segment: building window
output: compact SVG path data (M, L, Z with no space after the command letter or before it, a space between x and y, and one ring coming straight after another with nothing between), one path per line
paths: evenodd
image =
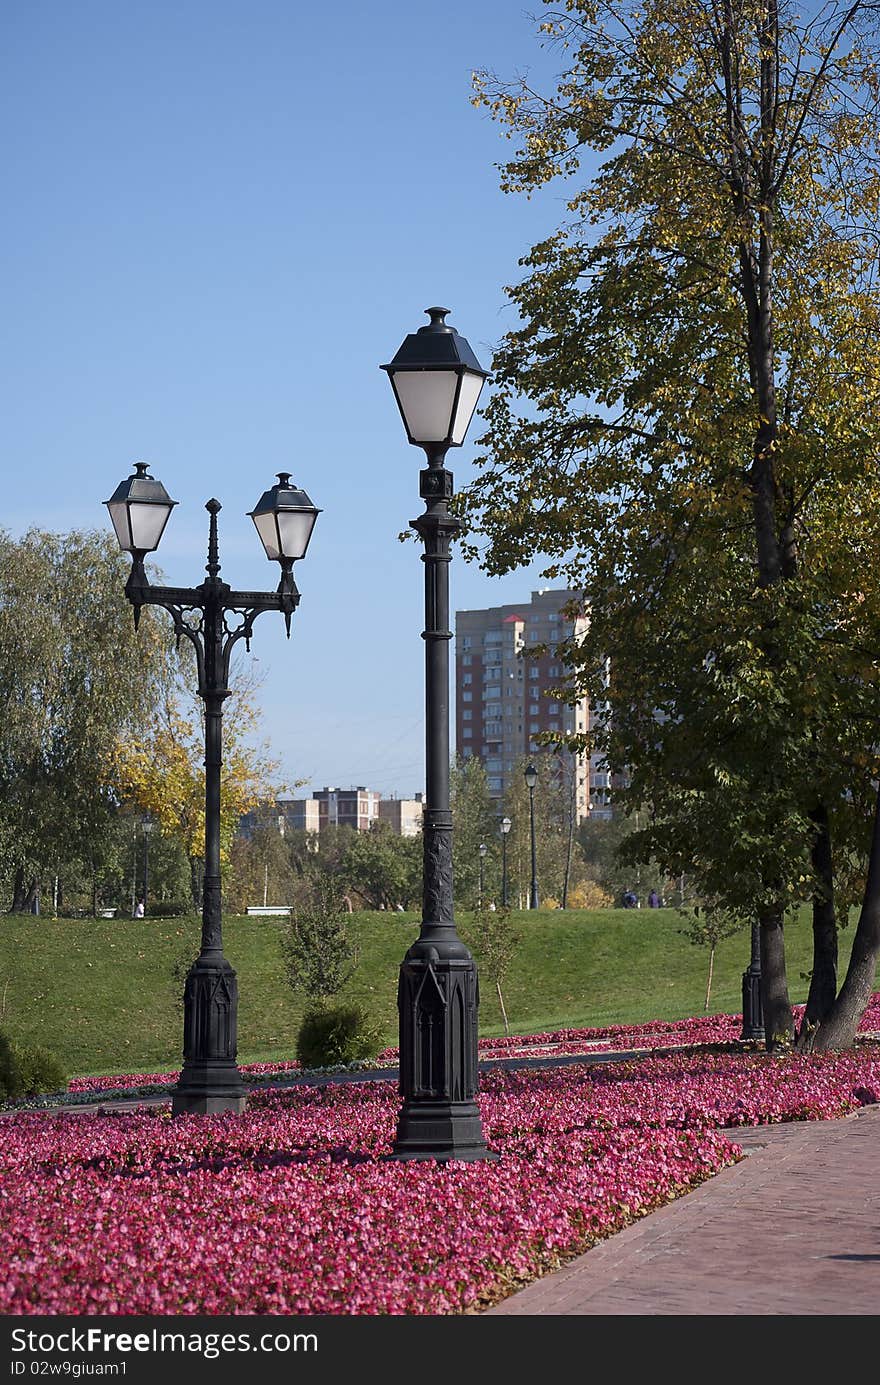
M540 711L540 706L534 703L530 705L530 715L535 716L539 715Z
M472 662L472 656L469 654L464 654L461 661L463 666L471 666Z
M531 722L530 725L530 733L536 733L540 731L540 726L538 722Z
M549 710L549 715L552 717L558 717L560 714L560 708L559 704L555 703L551 703Z
M462 648L466 650L471 648L472 640L470 636L463 636L461 642Z
M540 676L540 672L539 668L532 666L529 671L529 678L532 680L537 680Z
M549 669L549 676L554 677L560 676L560 669L558 665L552 665Z
M462 692L462 702L468 703L472 701L472 692Z
M469 673L467 673L462 676L462 682L463 686L470 686L472 683L472 675Z
M472 738L472 726L464 726L462 733L464 739Z
M472 709L467 709L462 711L462 718L464 721L468 721L472 720Z

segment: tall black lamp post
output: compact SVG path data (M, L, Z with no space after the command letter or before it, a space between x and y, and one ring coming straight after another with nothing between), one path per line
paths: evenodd
M534 791L538 776L534 765L530 763L524 772L524 776L529 792L530 822L531 859L530 903L529 908L534 911L539 908L539 900L536 859L536 842L534 804Z
M148 873L149 865L148 852L149 838L154 826L153 819L147 814L142 817L143 847L143 890L142 899L144 910L144 915L146 916L148 905Z
M449 309L429 308L430 323L407 337L391 362L381 368L388 372L409 442L424 449L429 466L420 472L420 492L426 512L411 522L425 547L426 800L423 812L423 912L419 937L406 953L399 974L400 1091L403 1098L394 1145L394 1158L474 1161L496 1157L485 1145L476 1095L478 1085L477 1054L478 977L474 960L456 932L453 903L452 836L449 784L449 546L462 525L449 511L454 479L444 465L447 449L462 444L486 377L466 340L445 322Z
M761 992L760 923L753 919L751 926L750 962L742 977L742 993L743 1025L741 1035L742 1040L765 1040L765 1033Z
M479 906L482 910L484 899L484 870L485 860L487 853L487 844L481 843L478 848L479 860Z
M223 954L220 863L220 794L223 704L229 693L229 667L233 647L243 638L249 648L255 618L264 611L282 611L288 630L300 597L292 576L292 564L305 555L318 512L305 493L291 486L289 473L279 473L278 484L265 492L251 515L268 557L281 563L281 579L276 593L234 591L220 577L217 518L222 505L213 498L205 506L210 515L207 578L196 588L153 586L144 569L144 556L157 548L174 504L161 483L148 475L147 463L138 462L132 475L120 484L107 504L120 547L132 555L132 569L125 590L133 608L136 628L143 605L157 605L170 612L178 640L185 636L195 649L199 692L205 707L205 862L201 950L187 977L184 998L184 1064L172 1096L172 1114L242 1111L245 1101L244 1087L236 1064L238 991L236 974ZM227 618L234 614L240 622L231 629Z
M510 817L503 817L500 823L500 829L502 845L502 906L507 908L508 902L507 847L507 841L508 835L511 829L512 823Z

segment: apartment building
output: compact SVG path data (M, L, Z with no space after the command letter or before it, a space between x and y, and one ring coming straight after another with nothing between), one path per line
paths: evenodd
M417 793L412 799L382 798L379 803L379 820L389 826L394 833L403 836L416 836L421 833L424 807L423 794Z
M534 591L529 602L456 613L455 676L455 746L460 757L476 756L484 763L491 795L502 799L523 757L546 753L537 738L543 733L569 734L588 730L590 710L586 697L572 707L546 694L563 683L563 668L556 650L561 641L584 632L588 621L581 615L573 621L562 610L576 594L567 589ZM583 755L573 756L565 752L561 761L575 781L576 820L592 815L611 816L607 792L600 794L601 768ZM537 645L546 645L546 653L532 656L524 652Z
M319 830L334 826L349 826L358 831L368 831L379 818L380 793L358 786L350 789L344 789L327 787L314 793L313 797L318 802L319 818Z

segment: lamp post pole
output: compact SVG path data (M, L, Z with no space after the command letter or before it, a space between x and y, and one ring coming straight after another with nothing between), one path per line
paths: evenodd
M743 1022L741 1040L764 1040L765 1036L761 990L760 927L759 920L753 920L751 925L750 962L742 977L742 1002Z
M479 907L482 911L484 900L484 865L487 852L487 847L483 842L478 847L479 859Z
M153 826L153 820L146 814L142 820L143 842L143 893L142 897L144 909L144 916L146 916L148 904L148 872L149 866L148 849L149 839Z
M510 818L504 817L500 824L500 828L502 843L502 906L507 908L508 902L507 847L507 840L512 824Z
M279 474L279 485L266 492L252 515L268 556L281 561L282 574L278 589L273 593L232 590L220 577L217 517L222 505L215 499L208 500L209 526L207 578L195 589L151 585L144 568L144 556L158 545L173 504L162 484L147 475L146 463L136 463L135 475L122 483L107 504L121 547L132 555L132 570L125 588L137 628L143 605L159 606L171 615L178 642L186 637L195 651L199 693L205 709L205 855L201 950L186 979L184 995L184 1063L172 1096L172 1115L244 1110L245 1092L236 1062L238 993L237 975L223 953L220 859L222 736L223 703L229 694L229 669L233 648L243 639L249 649L255 618L264 611L282 611L290 634L290 619L300 600L292 574L292 562L304 555L318 512L302 492L290 489L288 473ZM282 521L297 532L281 539ZM267 537L274 518L277 543ZM228 616L239 616L239 624L230 629Z
M539 909L539 900L536 859L536 843L534 801L534 791L537 780L537 772L531 762L526 770L524 775L529 791L530 825L531 867L530 896L529 909L534 910Z
M398 991L401 1108L393 1151L395 1159L480 1160L498 1157L485 1146L476 1095L478 1084L477 1046L478 982L474 959L458 935L454 920L449 762L449 572L451 542L462 526L449 511L454 479L444 465L448 447L461 444L486 376L464 339L444 322L449 309L427 309L431 324L408 336L387 369L410 443L424 448L429 466L420 472L420 495L427 509L412 524L424 544L425 585L426 799L423 814L423 911L419 937L406 953L400 969Z

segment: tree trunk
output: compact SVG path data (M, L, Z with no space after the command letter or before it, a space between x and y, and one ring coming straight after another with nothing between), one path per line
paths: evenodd
M837 991L838 940L834 899L834 886L831 838L827 810L823 804L809 814L817 829L812 848L812 865L819 884L813 896L813 967L808 997L802 1024L796 1040L799 1051L810 1051L817 1026L826 1018L835 1002Z
M760 916L761 963L761 991L765 1033L765 1043L768 1051L787 1048L792 1044L794 1036L794 1024L786 977L783 925L783 915L781 911Z
M506 1010L503 999L500 982L496 981L496 988L498 997L505 1030L505 1035L509 1037L510 1031Z
M25 903L27 892L25 882L23 867L18 867L15 872L13 886L13 894L11 908L11 912L16 913L20 913L25 912Z
M859 1022L872 994L880 945L880 789L878 794L865 891L846 976L836 1001L815 1035L812 1046L814 1051L838 1050L850 1047L854 1041Z
M203 863L200 857L190 857L191 887L191 894L194 907L197 911L201 909L203 898L202 884L203 880Z
M715 947L713 944L710 949L708 973L707 986L704 1008L704 1012L708 1012L709 1008L714 965Z

